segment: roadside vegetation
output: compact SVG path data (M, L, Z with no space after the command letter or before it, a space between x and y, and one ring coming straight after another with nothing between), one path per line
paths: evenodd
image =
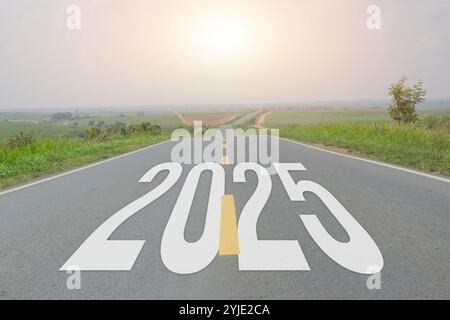
M105 125L101 127L88 127L77 137L61 137L37 138L31 133L20 132L4 140L0 140L0 188L7 187L40 176L72 168L99 160L166 140L170 137L168 130L163 130L160 126L145 122L129 125L118 122L112 125Z
M6 139L21 132L30 133L37 139L44 138L76 138L83 134L85 129L91 127L97 127L101 128L118 123L122 123L126 125L131 125L146 122L154 123L159 125L163 128L176 128L183 125L177 115L173 113L131 112L83 112L79 111L74 113L61 112L53 113L25 112L0 112L0 140Z
M293 126L282 128L280 132L281 136L292 139L321 145L337 147L379 160L429 171L436 172L450 176L450 116L436 116L422 119L415 124L405 125L397 123L382 122L364 123L342 122L301 126Z
M273 128L280 128L281 136L295 140L332 147L340 148L345 151L359 154L370 158L450 176L450 109L428 110L417 110L416 106L424 101L426 92L420 81L410 87L406 85L406 78L402 78L399 82L392 85L389 90L392 101L387 110L380 109L360 110L304 110L273 112L268 119L268 125Z

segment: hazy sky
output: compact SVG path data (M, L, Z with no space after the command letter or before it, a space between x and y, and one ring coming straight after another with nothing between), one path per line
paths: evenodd
M346 99L385 98L388 85L405 74L412 80L423 79L431 97L450 97L450 0L371 0L97 0L2 0L0 6L0 108L116 106L179 104L207 104L293 102ZM372 4L378 5L382 11L382 30L368 30L366 8ZM73 3L81 8L81 31L69 31L66 25L68 15L65 9Z

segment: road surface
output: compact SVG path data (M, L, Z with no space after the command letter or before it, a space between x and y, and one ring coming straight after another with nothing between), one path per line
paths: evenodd
M299 213L316 215L331 235L340 241L348 241L347 234L315 195L306 195L306 202L291 202L277 175L272 177L273 186L269 201L261 213L257 226L258 238L268 240L298 240L310 267L311 271L239 271L237 256L217 256L204 270L190 275L174 274L162 262L160 249L162 236L191 165L184 165L180 180L160 198L123 223L110 237L115 240L147 240L131 271L82 271L80 290L67 290L66 282L69 275L59 269L91 234L114 213L156 187L165 177L160 173L152 183L137 183L152 166L171 161L172 141L38 184L0 195L0 299L30 298L35 299L283 299L397 299L450 298L450 183L387 167L322 151L284 140L280 143L280 163L302 163L308 171L292 174L296 181L307 179L320 184L336 197L368 233L379 247L384 259L380 290L368 290L367 285L368 275L354 273L337 264L324 253L313 240L298 217ZM211 178L206 174L200 181L185 231L186 241L194 242L202 236ZM232 177L234 165L225 166L227 195L234 195L237 215L257 187L255 174L247 173L247 183L234 183Z

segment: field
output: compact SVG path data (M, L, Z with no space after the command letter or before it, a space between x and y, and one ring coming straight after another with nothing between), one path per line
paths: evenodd
M284 137L309 143L340 148L344 152L350 152L365 156L370 158L450 176L450 109L426 110L420 110L420 120L415 124L408 125L404 124L398 124L388 118L384 110L323 110L274 111L269 117L267 125L274 128L280 128L280 135Z
M79 136L84 130L90 126L104 126L119 123L123 123L127 125L138 123L149 122L159 125L164 128L175 128L183 125L179 118L173 113L162 114L156 113L148 113L141 114L134 112L128 112L124 113L116 112L92 113L78 112L73 114L73 118L66 120L51 122L51 113L14 112L15 113L0 112L0 140L5 139L20 132L32 133L36 138L65 137L73 138Z
M281 110L273 111L268 118L265 125L272 128L281 127L292 125L306 125L324 123L347 122L362 122L385 121L391 121L386 110L382 108L364 109L347 109L311 108L312 109ZM432 109L428 110L419 110L419 116L424 117L434 115L444 115L450 113L450 109Z
M218 125L232 122L240 117L243 113L235 112L230 113L188 113L180 114L180 117L184 120L183 122L188 125L193 125L195 121L202 121L204 126L216 126Z

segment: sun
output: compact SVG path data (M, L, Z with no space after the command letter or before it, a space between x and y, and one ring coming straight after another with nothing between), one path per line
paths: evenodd
M242 21L228 17L216 17L207 19L200 23L197 32L196 45L207 57L224 58L229 58L241 55L247 50L248 50L251 39L247 25Z

